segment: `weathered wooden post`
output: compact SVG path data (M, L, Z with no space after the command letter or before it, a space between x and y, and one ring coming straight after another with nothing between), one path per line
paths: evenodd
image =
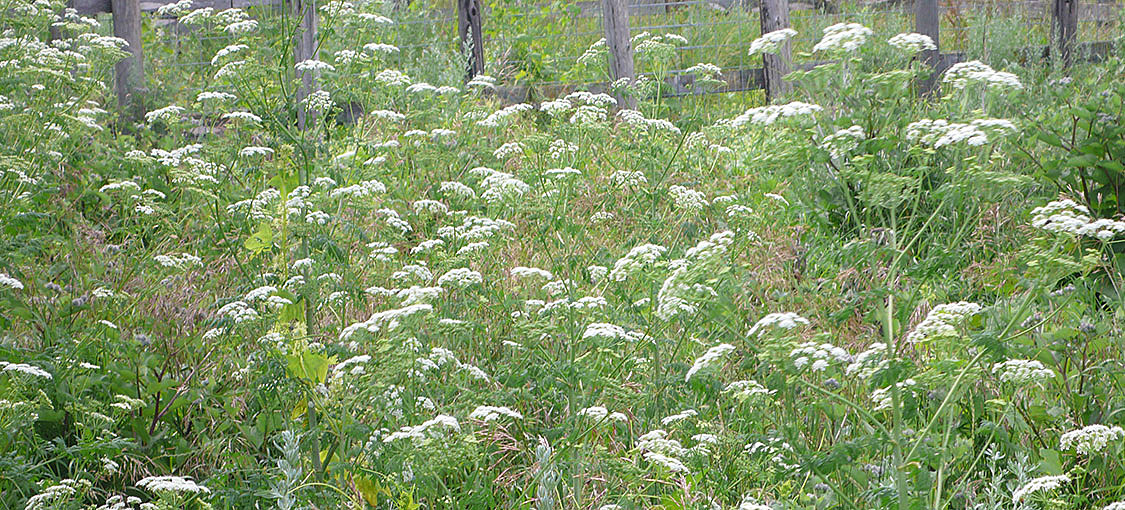
M115 90L119 104L128 119L135 120L142 118L145 112L143 101L144 80L143 59L143 51L141 39L141 13L139 0L111 0L110 6L112 14L114 34L127 42L130 55L115 65Z
M300 20L299 27L294 47L295 62L301 62L318 58L318 20L315 0L295 0L293 5ZM300 75L300 84L297 92L298 112L298 128L304 130L314 119L307 118L310 114L315 118L316 112L306 112L306 108L301 103L314 91L315 83L315 71L311 70L298 71Z
M1078 0L1054 0L1052 10L1052 28L1054 33L1053 42L1054 49L1060 57L1064 67L1069 67L1073 60L1073 53L1077 42Z
M481 10L479 0L457 0L458 10L459 34L463 49L467 54L466 70L467 80L471 80L475 76L484 72L483 37L482 31Z
M603 12L603 22L608 55L609 74L613 83L625 77L631 80L635 77L633 56L634 52L631 43L628 14L628 5L627 0L602 0ZM636 109L636 101L634 97L619 93L617 99L622 108Z
M791 91L791 84L782 78L791 71L791 45L790 41L785 41L775 54L763 53L763 72L767 101L771 101ZM760 15L761 33L765 34L790 27L789 16L789 0L761 0L760 9Z
M938 0L915 0L915 31L920 34L928 36L932 39L935 46L935 50L923 50L919 56L921 60L931 71L930 75L919 83L919 93L923 95L930 95L935 88L938 79L937 75L941 61L939 35L939 28L940 22Z

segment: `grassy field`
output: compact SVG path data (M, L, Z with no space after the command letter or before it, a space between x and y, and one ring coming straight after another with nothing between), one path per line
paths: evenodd
M232 12L166 11L196 29L174 37L172 25L146 26L149 114L132 120L117 111L110 80L122 48L95 20L54 13L63 6L17 0L5 7L0 53L0 347L0 509L739 509L1125 509L1125 363L1121 189L1125 184L1125 53L1120 32L1109 58L1099 63L1018 63L993 50L1020 47L1028 37L1000 18L965 46L985 59L950 69L931 96L915 88L925 71L914 56L927 42L875 13L853 25L798 25L799 50L834 63L791 76L796 90L768 106L758 94L718 94L665 99L644 79L614 91L639 103L625 111L612 96L578 93L533 105L501 105L487 76L464 83L459 55L446 45L408 46L434 27L393 22L415 15L375 3L323 5L321 61L292 62L293 19ZM681 50L732 38L704 32L639 37L639 65L655 73L752 57ZM563 55L587 50L555 26L530 52ZM554 68L536 79L596 72L597 55L584 69ZM316 73L317 90L300 100L299 73ZM48 44L47 25L56 22L72 37ZM309 113L309 129L296 128L297 110Z

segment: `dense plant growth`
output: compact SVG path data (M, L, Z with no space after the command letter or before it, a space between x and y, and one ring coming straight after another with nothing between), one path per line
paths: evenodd
M191 29L209 66L155 70L146 117L132 120L113 110L112 68L125 46L96 22L45 0L16 0L0 23L0 227L0 506L31 509L221 508L790 509L838 508L1031 509L1125 508L1121 259L1125 70L1120 43L1106 61L1065 70L970 59L945 71L933 95L918 90L927 72L916 54L934 45L925 35L880 33L855 22L828 26L809 56L828 63L790 75L796 91L776 104L745 106L739 96L665 98L658 85L673 66L691 65L701 91L722 82L716 65L681 60L686 39L671 32L633 38L645 77L613 83L612 95L580 91L534 104L504 104L487 75L462 83L460 54L438 51L406 60L389 36L396 12L390 4L333 1L321 5L321 59L292 62L294 15L252 17L242 10L190 9L190 0L161 9L178 23L147 27L149 38ZM753 56L772 52L795 32L777 32L753 42ZM604 62L604 46L596 43L576 65L586 72ZM303 100L297 85L306 74L318 84ZM637 98L637 110L619 108L623 97Z

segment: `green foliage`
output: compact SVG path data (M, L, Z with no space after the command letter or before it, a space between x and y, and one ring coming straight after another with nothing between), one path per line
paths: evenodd
M720 29L636 34L638 68L654 75L616 90L638 100L637 110L622 110L609 95L581 92L537 106L500 103L484 77L465 85L457 42L434 23L386 23L421 20L434 5L322 3L320 63L291 61L296 21L289 12L190 10L180 4L146 25L149 118L119 118L108 79L123 50L97 24L51 5L22 2L6 21L0 57L12 71L0 80L0 417L0 508L153 508L601 509L1101 508L1121 499L1123 425L1120 242L1114 229L1122 130L1100 114L1121 115L1120 59L1077 67L1071 84L1053 83L1049 69L1010 67L943 82L939 96L919 97L914 85L926 72L915 55L885 42L903 22L898 13L865 12L856 17L875 28L859 46L798 55L834 62L789 76L798 86L787 104L761 105L757 94L663 98L667 75L692 65L700 77L743 57L696 47L732 47L744 37ZM504 81L605 78L600 48L576 65L566 57L592 48L579 5L490 4L489 61ZM1085 198L1103 229L1047 228L1034 207L1059 198ZM725 20L720 26L757 26L756 15L693 7L662 14L671 23ZM795 15L797 29L814 36L826 18ZM298 93L297 69L315 69L315 90ZM75 37L45 44L53 20ZM499 64L509 42L519 66Z

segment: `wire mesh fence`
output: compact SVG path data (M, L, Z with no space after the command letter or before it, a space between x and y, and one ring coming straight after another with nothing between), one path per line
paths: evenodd
M503 84L518 84L529 87L574 86L608 80L604 59L583 63L582 56L604 36L601 1L557 0L545 3L491 0L483 4L483 25L486 72ZM673 76L698 63L709 63L738 74L761 66L761 58L747 55L751 42L762 34L757 0L629 0L630 35L677 35L687 40L676 48L670 67L660 71ZM1052 36L1051 1L1036 0L940 0L940 50L994 63L1027 59L1029 48L1048 47ZM145 6L145 67L149 86L188 94L205 88L214 72L210 62L218 50L232 43L234 37L214 33L155 12L160 1ZM399 3L384 8L394 23L379 29L381 40L399 49L387 57L387 63L400 69L444 69L447 74L459 75L464 68L456 63L462 52L456 9L451 5ZM904 0L791 0L789 22L799 35L792 40L793 63L798 65L818 60L813 48L826 26L852 21L869 27L882 38L914 30L914 4ZM1079 42L1121 39L1125 0L1081 2L1079 10ZM286 13L282 0L258 0L258 5L242 6L264 24L279 21ZM201 0L216 11L247 0ZM655 69L639 55L636 72L651 74ZM324 46L321 59L330 60L333 47ZM445 66L418 66L420 61L446 62ZM418 76L421 80L443 81L435 77Z

